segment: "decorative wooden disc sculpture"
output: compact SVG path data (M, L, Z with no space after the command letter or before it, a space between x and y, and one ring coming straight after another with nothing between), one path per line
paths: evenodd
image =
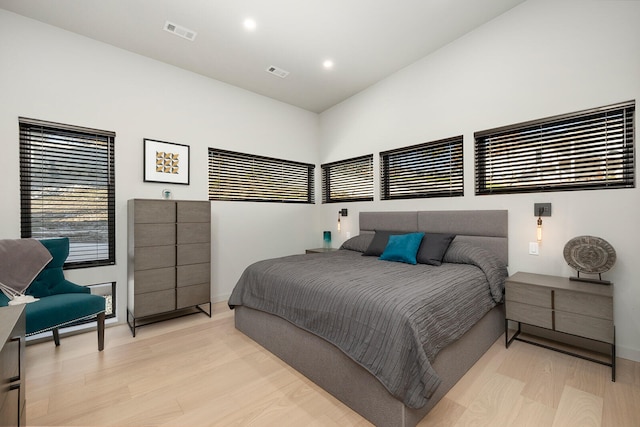
M601 238L593 236L578 236L568 241L564 247L563 254L566 261L569 265L577 271L577 277L570 277L571 280L575 280L603 284L610 284L611 282L602 279L601 274L607 271L615 264L616 258L616 253L613 247L605 240ZM580 277L580 273L591 274L598 274L598 279L592 279Z

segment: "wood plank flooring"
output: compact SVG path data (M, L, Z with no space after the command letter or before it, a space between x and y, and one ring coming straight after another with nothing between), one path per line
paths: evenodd
M234 328L233 313L221 302L215 305L213 318L198 314L139 328L135 339L125 325L108 328L105 335L105 351L98 352L95 332L63 337L57 349L51 341L27 346L27 425L74 426L370 426L367 421ZM640 426L640 363L618 359L617 383L610 382L610 368L517 341L506 351L502 337L490 349L422 421L419 426L548 426L553 427L584 426L623 427Z

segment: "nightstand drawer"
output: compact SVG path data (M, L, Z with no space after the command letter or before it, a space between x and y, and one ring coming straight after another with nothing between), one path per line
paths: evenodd
M560 311L580 314L601 319L613 320L613 299L609 297L595 295L570 291L555 290L555 309Z
M614 343L614 329L613 322L609 320L599 319L578 314L556 311L555 315L556 331L563 332L579 336L609 343Z
M512 282L508 282L506 287L505 298L508 301L515 301L539 307L550 308L552 307L552 298L551 289Z
M550 329L553 327L552 316L552 312L550 308L544 308L513 301L506 301L506 318L510 320L521 322L541 327Z

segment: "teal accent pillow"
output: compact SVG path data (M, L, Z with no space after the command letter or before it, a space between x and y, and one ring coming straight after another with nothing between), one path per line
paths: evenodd
M378 259L382 260L401 262L417 265L416 256L425 233L407 233L409 234L395 235L391 235L389 236L387 245Z
M363 256L374 256L379 257L384 251L388 243L389 235L397 235L406 234L406 232L398 231L376 230L373 238L371 242L365 251L364 250Z

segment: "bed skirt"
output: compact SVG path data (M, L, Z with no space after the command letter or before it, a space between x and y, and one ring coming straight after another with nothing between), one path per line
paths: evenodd
M438 355L432 366L443 381L426 405L418 409L409 408L392 396L376 378L332 344L308 332L277 316L242 306L235 307L235 327L241 331L378 427L414 427L473 365L504 332L504 308L502 303L489 312L460 339L442 350Z

